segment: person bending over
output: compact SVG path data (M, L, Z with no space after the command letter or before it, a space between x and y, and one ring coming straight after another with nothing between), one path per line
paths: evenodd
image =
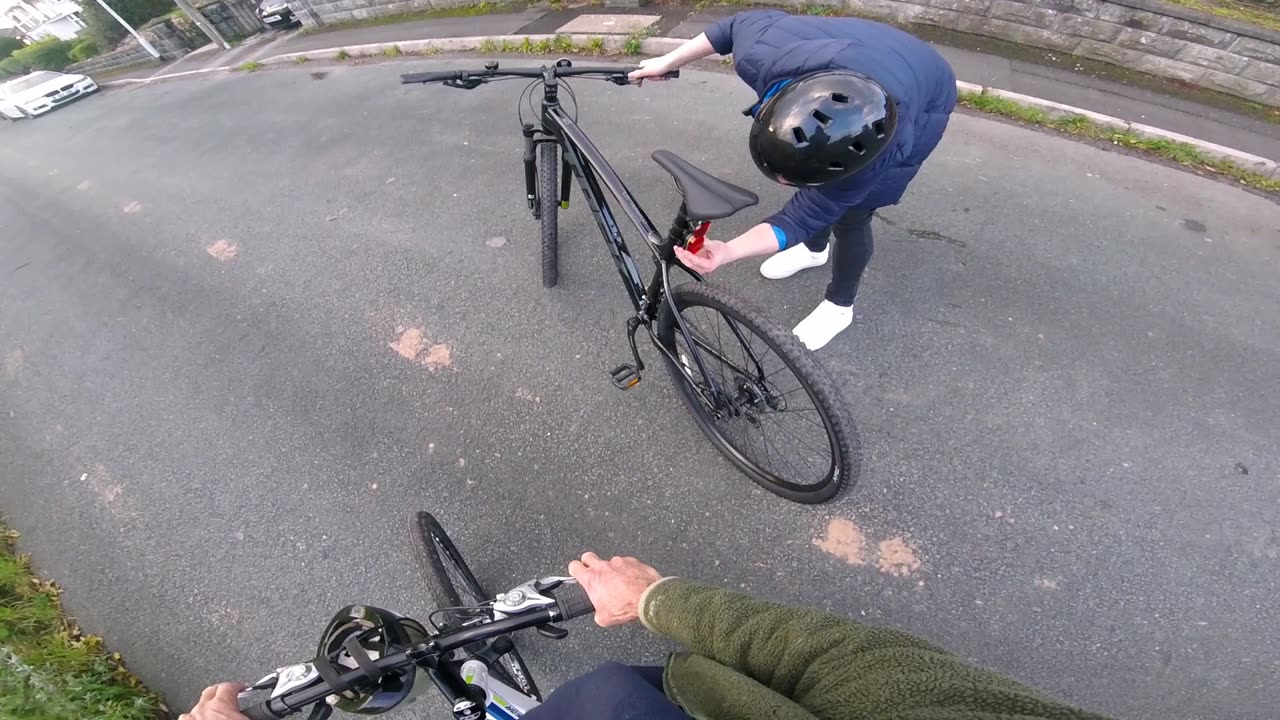
M696 256L678 248L676 253L685 265L703 274L741 258L777 253L762 264L759 271L769 279L784 279L803 269L823 265L834 254L831 280L823 300L793 331L810 350L820 349L853 322L852 305L873 250L871 219L875 209L899 203L907 187L941 139L956 102L955 76L946 61L927 43L891 26L857 18L799 17L776 11L748 11L726 18L665 56L644 60L631 79L660 79L665 73L712 54L733 54L735 72L757 93L758 101L743 113L753 118L748 141L751 158L769 179L798 188L785 207L745 233L727 242L706 242Z

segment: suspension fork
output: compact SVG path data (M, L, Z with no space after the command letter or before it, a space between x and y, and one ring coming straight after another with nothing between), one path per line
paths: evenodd
M540 217L540 209L537 200L536 175L536 133L535 126L531 123L525 123L522 128L522 135L524 139L524 147L523 160L526 185L526 197L528 206L536 219Z
M560 209L568 209L572 185L573 169L567 156L562 151L561 164L561 172Z

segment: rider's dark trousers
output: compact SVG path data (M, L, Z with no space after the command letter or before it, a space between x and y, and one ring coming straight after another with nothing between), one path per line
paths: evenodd
M689 720L688 716L676 705L666 698L661 688L662 669L657 667L633 667L611 661L589 673L578 677L556 689L543 704L525 716L526 720Z
M873 255L873 242L871 224L874 209L853 208L849 210L829 228L820 232L804 243L811 252L822 252L828 245L830 236L834 236L835 242L832 251L832 278L827 288L825 299L833 304L847 307L853 304L863 273Z

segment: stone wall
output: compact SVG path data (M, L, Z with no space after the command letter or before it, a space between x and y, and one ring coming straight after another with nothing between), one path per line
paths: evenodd
M1175 79L1280 107L1280 33L1191 10L1160 0L746 0L772 6L820 3L844 7L854 13L879 17L896 22L928 24L1087 57L1160 76ZM471 0L290 0L290 5L306 26L475 3Z
M343 21L388 15L401 14L420 10L444 8L478 4L467 0L290 0L289 4L304 23L308 25ZM311 14L305 11L306 6L311 8Z
M158 63L147 50L130 37L130 42L110 52L102 54L88 60L70 65L63 71L69 73L92 74L131 67Z
M1157 0L846 0L849 9L905 23L921 23L1002 39L1099 60L1156 75L1176 79L1275 106L1280 106L1280 33L1194 11Z
M180 58L207 40L201 33L197 38L172 18L158 18L138 28L139 33L144 36L161 55L161 59L166 61ZM130 35L113 50L68 67L65 71L85 74L98 73L159 62Z

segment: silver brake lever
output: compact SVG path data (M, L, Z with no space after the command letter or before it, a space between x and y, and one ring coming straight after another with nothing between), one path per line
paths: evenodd
M495 619L502 619L534 609L549 607L556 603L555 599L543 594L557 588L566 582L574 582L573 578L562 576L549 576L543 578L526 582L506 592L497 595L493 607Z

